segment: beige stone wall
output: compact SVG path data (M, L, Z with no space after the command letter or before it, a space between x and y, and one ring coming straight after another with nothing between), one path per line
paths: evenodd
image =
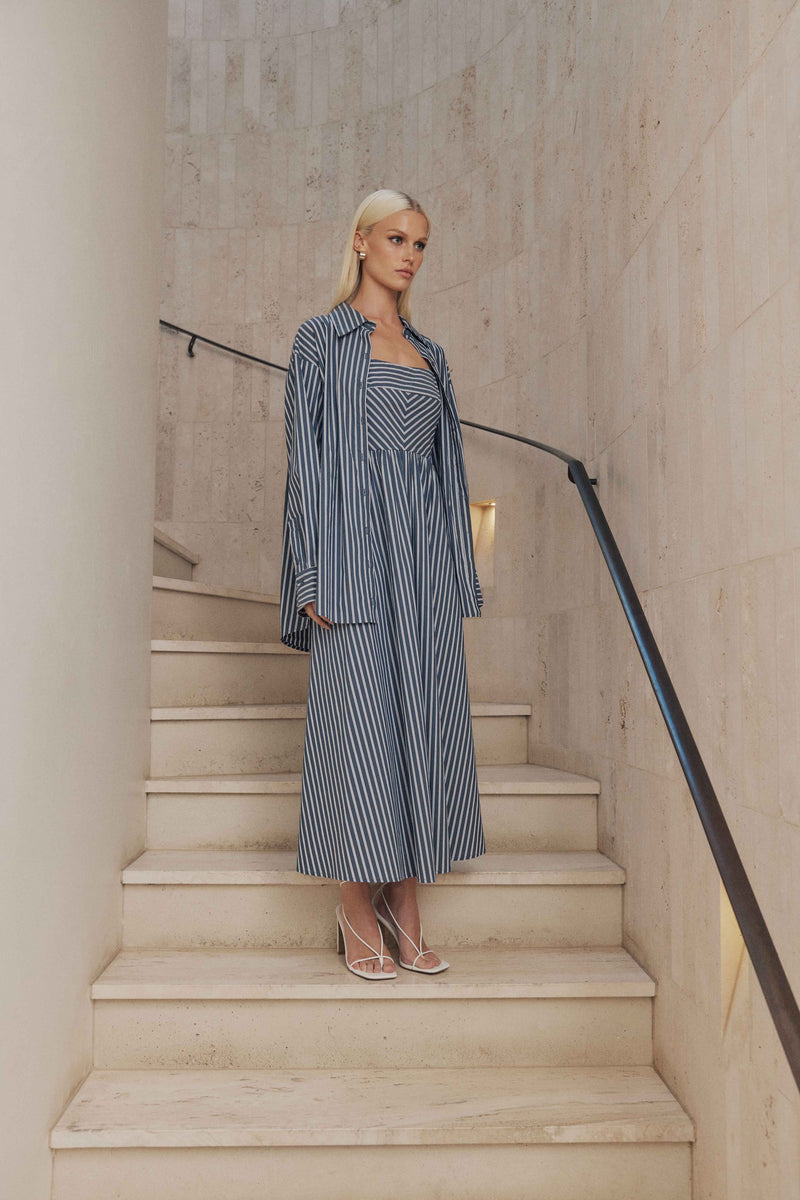
M433 217L432 237L414 293L414 321L447 349L462 415L568 449L587 461L793 981L800 992L798 778L798 423L800 12L771 0L522 2L302 4L173 0L170 11L164 317L283 364L299 321L330 304L350 215L363 195L377 186L398 186L420 197ZM644 671L577 496L561 464L529 448L464 429L472 499L497 501L493 581L481 621L466 621L473 698L534 701L530 758L596 775L602 780L601 845L628 870L625 941L659 982L655 1013L657 1065L697 1121L696 1198L726 1200L800 1194L798 1100L760 995L720 897L717 874ZM206 347L187 359L184 340L163 334L158 525L202 555L196 578L271 591L277 589L284 462L282 375L241 365Z
M3 5L0 111L3 139L3 185L0 191L0 344L2 348L3 436L0 440L0 486L3 519L0 855L0 1195L6 1200L46 1200L51 1194L50 1131L93 1063L90 985L120 948L122 928L121 868L142 850L145 830L144 782L149 766L149 693L160 244L163 180L166 7L161 1L23 0Z

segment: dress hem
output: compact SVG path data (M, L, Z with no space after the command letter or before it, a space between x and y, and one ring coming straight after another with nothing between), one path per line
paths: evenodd
M296 865L297 873L305 875L311 878L324 879L339 883L351 882L377 884L391 882L399 882L408 878L416 878L418 883L427 884L435 884L439 876L452 873L452 863L474 860L483 856L486 852L485 848L477 853L451 859L451 865L447 869L437 872L433 878L422 878L411 872L410 874L394 875L378 879L369 878L341 879L336 876L312 871L305 871Z

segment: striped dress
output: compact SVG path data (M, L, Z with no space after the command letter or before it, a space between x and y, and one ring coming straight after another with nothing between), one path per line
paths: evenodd
M334 624L327 630L312 621L308 699L303 760L297 871L342 881L381 882L413 877L426 884L451 869L452 861L474 858L485 852L460 610L440 484L431 455L442 410L442 397L433 370L370 359L366 393L367 444L370 490L369 526L377 610L377 623Z

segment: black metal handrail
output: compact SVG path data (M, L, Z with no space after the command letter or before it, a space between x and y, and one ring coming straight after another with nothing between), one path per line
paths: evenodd
M518 434L463 419L461 424L530 445L566 462L569 480L576 485L628 621L672 741L777 1032L796 1083L800 1089L800 1010L771 936L696 743L621 554L593 488L597 481L589 476L583 461L563 451ZM188 353L193 354L194 342L199 340L266 366L278 366L162 321L160 325L191 337Z
M161 319L159 323L161 327L179 333L184 334L190 338L187 352L189 356L194 357L194 346L197 341L216 347L234 355L255 363L288 372L288 368L218 342Z

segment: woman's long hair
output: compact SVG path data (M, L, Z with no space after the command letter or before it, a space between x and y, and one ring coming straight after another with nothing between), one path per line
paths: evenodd
M356 231L368 236L375 224L387 216L402 210L411 210L424 216L430 230L430 220L420 203L405 193L391 189L379 189L366 196L357 209L350 227L339 280L331 310L343 301L350 302L356 295L361 284L362 266L354 245ZM398 293L397 311L399 315L410 321L410 287Z

